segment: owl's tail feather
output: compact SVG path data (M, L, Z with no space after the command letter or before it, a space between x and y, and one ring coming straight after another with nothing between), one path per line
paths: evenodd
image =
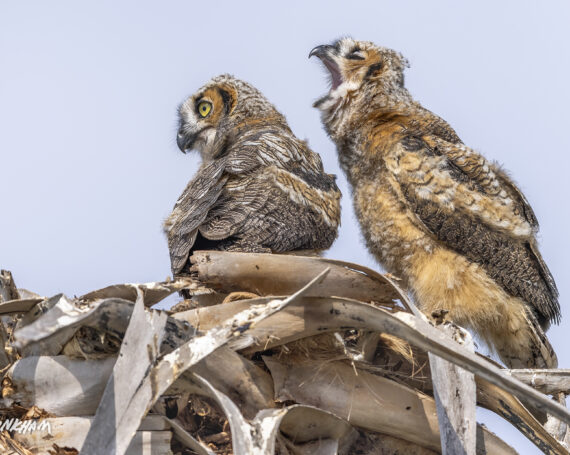
M558 362L556 354L538 321L530 308L525 306L525 316L527 323L528 330L524 330L524 337L527 338L523 348L519 350L510 348L502 349L498 349L498 353L502 361L506 364L508 368L531 368L548 369L557 368Z
M529 322L530 331L531 335L530 340L530 345L531 357L535 365L534 368L558 368L558 360L556 354L545 333L538 321L528 306L526 312L527 319Z

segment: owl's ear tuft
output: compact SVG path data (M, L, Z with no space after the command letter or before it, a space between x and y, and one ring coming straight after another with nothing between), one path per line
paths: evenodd
M235 107L237 99L237 94L233 88L226 86L219 88L219 92L223 102L226 115L231 113Z

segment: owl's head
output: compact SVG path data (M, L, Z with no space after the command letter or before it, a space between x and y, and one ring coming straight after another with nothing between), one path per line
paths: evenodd
M350 38L343 38L330 45L321 45L316 47L310 52L309 57L316 56L321 60L330 74L331 87L329 93L317 100L314 106L321 110L325 121L330 120L344 108L357 104L365 106L375 102L380 98L385 98L402 96L407 93L404 88L404 69L409 66L407 60L398 52L367 41L357 41Z
M285 123L285 119L261 93L251 85L232 76L225 74L212 79L182 103L178 108L179 124L177 139L178 146L183 153L193 149L199 151L205 161L210 161L223 154L224 149L228 142L234 139L252 123L262 123L266 121Z

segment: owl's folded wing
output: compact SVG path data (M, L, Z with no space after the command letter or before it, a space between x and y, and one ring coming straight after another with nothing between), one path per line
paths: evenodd
M230 176L220 200L210 213L200 232L210 239L225 238L239 231L243 226L253 235L253 229L264 230L263 222L259 220L259 226L252 225L261 209L269 217L273 217L281 211L284 218L286 210L278 205L287 203L311 210L336 229L340 218L340 192L335 182L335 176L324 173L322 163L318 155L310 151L306 144L285 131L266 130L260 133L252 134L250 138L241 142L228 153L225 170ZM287 220L278 217L270 223L284 222L283 229L287 229Z
M503 190L513 202L513 212L518 216L522 217L535 230L539 229L538 222L533 210L524 195L516 185L509 177L498 165L489 162L482 156L471 149L459 143L452 144L440 138L432 136L427 136L423 138L427 146L436 153L442 154L449 160L449 164L459 170L475 184L485 193L494 196L500 195Z
M199 228L201 235L210 240L220 240L228 238L238 233L243 234L244 223L255 216L266 204L269 197L268 189L259 176L259 172L243 176L229 175L222 193L215 205ZM255 237L255 231L248 232L248 237Z
M558 294L549 270L538 253L534 237L536 224L532 210L516 186L501 172L495 172L494 166L462 144L453 144L427 137L402 140L397 152L387 163L412 211L426 228L447 247L463 255L484 268L490 276L511 295L519 297L535 308L540 322L546 325L551 321L558 321L560 317Z
M426 142L433 148L441 151L448 159L451 165L458 168L471 179L483 188L486 193L493 195L501 194L495 188L505 191L512 202L512 210L515 215L525 220L531 227L534 232L538 231L539 225L535 213L524 195L504 170L495 164L487 162L485 158L466 147L461 145L454 146L442 141L427 138ZM535 258L538 263L542 277L546 282L552 295L558 296L558 290L553 278L540 253L534 237L531 237L529 244Z
M207 217L210 210L216 203L220 196L228 176L224 174L225 160L218 160L201 168L196 176L187 186L176 203L172 213L164 224L168 239L172 271L176 274L181 271L186 263L190 251L195 241L199 227Z
M340 194L332 176L323 173L317 174L300 168L292 162L288 170L274 166L259 167L253 172L243 175L230 175L222 194L200 227L200 232L206 239L219 240L234 236L247 236L252 242L271 247L277 251L294 249L297 243L321 243L312 238L322 238L326 243L329 236L322 232L317 233L313 230L322 223L336 233L340 216ZM308 223L304 228L304 232L294 232L293 226L300 227L299 220ZM311 240L302 241L302 237L311 234Z

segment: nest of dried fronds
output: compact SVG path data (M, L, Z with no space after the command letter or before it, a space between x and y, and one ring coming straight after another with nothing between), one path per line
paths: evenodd
M3 273L0 288L1 333L4 349L0 356L3 373L1 419L49 421L50 430L22 432L7 426L0 434L0 448L15 453L107 453L252 454L330 454L453 453L458 443L469 453L510 454L517 452L475 420L475 405L486 407L509 421L544 452L564 455L565 422L570 422L570 412L544 394L559 396L569 390L569 375L563 371L534 371L534 390L525 372L505 371L489 360L475 353L468 333L440 318L433 322L418 312L390 278L354 264L309 257L215 252L195 252L191 277L170 282L116 285L71 300L63 295L46 298L17 289L9 273ZM193 296L166 312L150 308L181 288Z

